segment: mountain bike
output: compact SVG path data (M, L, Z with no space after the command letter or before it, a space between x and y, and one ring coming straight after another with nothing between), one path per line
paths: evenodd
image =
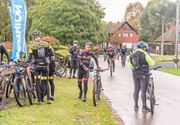
M12 79L12 74L15 73L15 67L12 66L8 64L3 64L5 65L1 65L0 68L0 97L1 99L0 100L2 100L3 95L6 94L6 97L10 97L9 96L11 92L9 92L8 87L9 86L11 85Z
M24 66L25 70L25 74L26 86L26 91L28 96L29 102L32 106L35 101L36 96L35 92L36 94L35 88L36 84L35 83L32 67L32 63L26 63Z
M21 107L25 105L26 101L26 97L28 96L29 101L31 105L33 105L35 97L35 83L33 81L33 75L30 73L32 73L31 68L31 63L24 62L20 62L16 64L16 71L15 75L13 89L14 87L14 94L17 104Z
M108 66L110 71L110 75L112 78L113 70L113 59L108 59Z
M124 55L121 56L121 61L122 67L125 67L126 63L126 56Z
M154 107L156 103L155 92L154 81L152 75L153 74L149 72L149 73L146 74L149 76L148 86L146 96L147 94L147 98L149 101L150 106L151 114L154 114ZM160 68L161 68L161 66L157 66L159 67L151 68L150 71L152 70L156 70Z
M102 85L100 72L103 72L109 69L93 69L89 71L93 72L94 70L95 73L93 79L93 92L92 90L93 96L93 105L96 106L97 106L98 102L100 99L100 97L102 89Z
M66 63L65 62L63 57L57 57L56 61L55 59L56 63L56 69L55 67L56 71L55 69L55 75L62 77L66 77L67 73Z

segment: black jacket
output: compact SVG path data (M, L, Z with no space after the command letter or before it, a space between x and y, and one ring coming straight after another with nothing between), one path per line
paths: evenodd
M2 64L3 58L3 54L5 54L7 58L8 62L10 62L10 59L7 51L2 44L1 46L0 44L0 54L1 52L0 59L0 64Z

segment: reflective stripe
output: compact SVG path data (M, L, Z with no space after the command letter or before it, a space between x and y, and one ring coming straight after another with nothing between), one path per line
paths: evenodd
M42 76L38 75L38 79L41 79L41 77ZM34 77L36 79L37 79L35 75Z
M48 79L50 80L54 79L54 76L49 76Z
M32 49L29 49L29 52L30 54L33 53Z
M41 80L47 80L49 78L46 76L41 76Z

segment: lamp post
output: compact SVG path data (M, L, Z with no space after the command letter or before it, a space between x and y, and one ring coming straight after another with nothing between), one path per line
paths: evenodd
M161 55L165 54L164 53L164 26L165 20L163 16L162 16L158 13L155 14L155 15L161 18L162 22L161 23Z
M174 63L175 61L175 67L178 68L178 61L179 63L178 54L178 48L179 36L180 30L179 32L180 28L180 23L179 25L180 21L179 23L180 19L179 20L180 17L179 12L180 8L179 10L180 2L179 0L177 0L176 5L176 37L175 50L175 58Z

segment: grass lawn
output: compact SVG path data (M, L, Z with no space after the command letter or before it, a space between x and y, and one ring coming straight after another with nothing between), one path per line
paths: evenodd
M173 55L152 55L153 60L157 63L164 63L169 62L173 62L173 59L175 59L175 56Z
M179 76L180 76L180 68L178 69L165 69L161 70L161 71L172 74Z
M89 83L88 99L86 103L83 102L77 98L78 94L78 89L76 85L76 80L68 80L64 78L56 78L55 84L56 84L55 102L54 102L50 105L49 105L45 103L42 105L38 105L30 106L28 102L27 101L27 106L20 108L19 108L15 102L13 102L7 106L10 107L6 110L0 111L0 125L118 125L119 123L117 119L113 116L104 99L102 99L97 107L93 107L91 89L92 88L90 84Z

